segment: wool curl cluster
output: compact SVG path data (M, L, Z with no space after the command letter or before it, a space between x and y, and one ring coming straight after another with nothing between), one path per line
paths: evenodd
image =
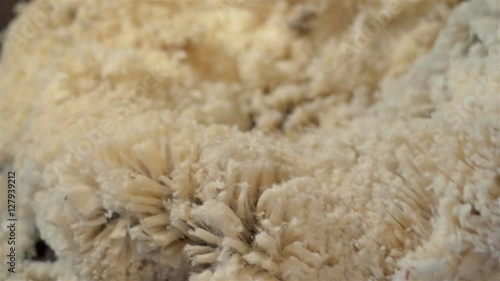
M500 5L497 0L471 1L178 1L34 1L18 7L18 15L8 28L2 47L0 109L0 192L7 194L7 171L17 171L16 274L7 271L8 229L2 225L8 218L6 199L0 201L0 262L0 280L64 281L211 280L427 280L496 280L500 275ZM56 261L37 261L35 245L41 239L55 252Z

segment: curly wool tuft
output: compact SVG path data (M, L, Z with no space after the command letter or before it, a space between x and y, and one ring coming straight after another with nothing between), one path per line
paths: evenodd
M266 1L67 1L51 2L39 0L19 7L20 14L7 30L0 67L2 83L0 114L2 133L0 140L1 193L7 192L4 170L15 170L18 176L17 274L12 274L0 267L1 280L126 280L291 280L494 280L500 273L500 133L499 68L500 42L498 1ZM37 240L42 239L57 254L56 262L38 262L33 260ZM42 11L49 15L46 24L38 26L26 37L26 21ZM0 261L5 264L8 245L0 243ZM0 203L0 218L5 221L7 208L3 199ZM377 27L369 37L365 30L375 23ZM0 232L2 240L9 235L3 227Z

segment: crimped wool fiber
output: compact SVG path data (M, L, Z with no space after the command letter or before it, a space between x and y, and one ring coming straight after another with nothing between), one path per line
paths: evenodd
M210 281L281 280L286 281L445 280L500 281L500 5L498 0L456 1L357 1L340 0L318 1L188 1L129 1L37 0L18 6L18 14L5 33L0 64L0 168L0 280L47 281ZM9 272L8 171L15 171L16 230L15 235L16 273ZM40 260L35 251L37 241L44 241L55 253L56 261Z

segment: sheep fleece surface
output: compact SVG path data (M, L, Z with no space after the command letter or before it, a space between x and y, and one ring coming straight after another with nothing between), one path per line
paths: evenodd
M500 10L498 0L459 1L33 1L19 7L19 13L6 32L1 58L0 153L1 181L0 280L106 280L127 281L150 280L322 280L498 280L500 272L500 132L499 87ZM7 272L7 188L7 171L16 171L17 183L16 274ZM42 238L58 255L55 262L33 261L35 242Z

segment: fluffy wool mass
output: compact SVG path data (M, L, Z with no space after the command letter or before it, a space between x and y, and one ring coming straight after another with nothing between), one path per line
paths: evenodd
M9 26L2 46L0 110L1 133L0 150L1 181L0 279L45 281L230 280L496 280L500 274L500 9L498 1L216 1L35 1L19 6L18 16ZM7 218L7 171L17 171L16 274L7 271L9 230L3 225ZM58 257L53 262L35 260L36 241L43 240Z

